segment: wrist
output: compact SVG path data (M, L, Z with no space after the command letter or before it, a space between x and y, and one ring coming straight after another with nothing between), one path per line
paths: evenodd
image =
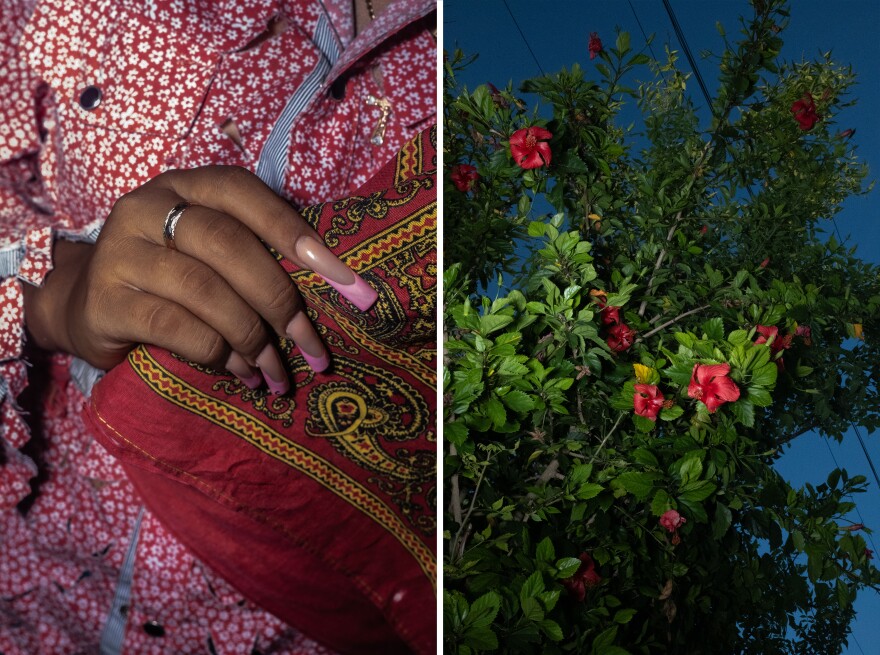
M62 351L77 355L69 329L70 303L75 303L81 274L91 256L94 245L60 240L55 243L53 250L54 267L47 275L42 286L38 287L23 282L24 312L26 329L33 343L42 349L50 351Z

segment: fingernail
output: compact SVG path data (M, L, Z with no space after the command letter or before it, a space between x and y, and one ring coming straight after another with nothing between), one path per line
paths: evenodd
M276 395L280 395L289 392L289 381L279 356L272 344L267 344L258 356L256 362L262 373L271 392Z
M286 335L294 341L303 357L312 369L316 372L321 372L327 369L330 363L329 353L312 326L305 312L298 312L286 327Z
M233 351L230 355L225 365L226 369L232 373L248 387L252 390L259 388L263 384L263 379L257 371L251 367L239 353Z
M359 276L334 255L324 244L312 237L306 236L299 240L296 246L298 257L314 271L323 277L325 281L362 311L369 309L376 301L378 297L377 292Z

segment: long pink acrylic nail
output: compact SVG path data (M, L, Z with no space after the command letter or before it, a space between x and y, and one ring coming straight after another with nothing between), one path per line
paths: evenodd
M323 277L325 281L362 311L368 310L376 301L378 297L378 293L358 275L340 260L322 243L309 235L299 240L296 246L298 257L314 271Z
M290 387L288 378L281 362L278 354L272 344L267 344L258 356L256 362L262 373L270 390L273 394L280 395L287 393Z
M253 369L241 355L233 351L230 355L225 365L226 369L232 373L248 387L252 390L259 388L263 384L263 379L257 371Z
M328 351L312 326L305 312L297 312L286 328L286 335L294 341L303 357L312 369L316 372L321 372L327 369L331 363Z

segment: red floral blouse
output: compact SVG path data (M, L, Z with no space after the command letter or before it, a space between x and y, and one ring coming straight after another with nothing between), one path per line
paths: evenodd
M356 37L350 0L0 0L0 513L0 651L6 655L42 653L323 653L329 651L250 603L202 565L145 510L125 474L84 428L79 409L98 372L68 356L31 353L26 346L21 285L40 284L52 267L52 243L58 238L94 241L115 200L168 168L226 164L247 166L299 207L346 196L376 172L405 140L436 120L436 54L434 0L396 0Z

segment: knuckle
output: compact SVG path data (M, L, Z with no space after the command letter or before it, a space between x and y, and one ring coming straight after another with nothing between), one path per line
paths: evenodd
M226 192L237 189L243 185L247 185L252 183L255 176L246 168L239 166L229 165L231 166L215 166L215 180L219 192Z
M201 303L203 302L208 303L215 297L218 283L218 276L211 268L195 263L187 265L180 273L179 283L181 288L189 299L193 299Z
M205 246L212 255L225 260L234 257L240 249L240 244L249 237L250 233L246 226L237 221L219 217L215 217L206 224L207 237L205 241Z
M181 327L180 317L166 306L158 305L150 305L145 311L143 318L143 322L148 332L157 342L167 335L177 333ZM155 339L156 335L160 339Z
M256 316L246 320L240 324L240 332L236 337L236 350L244 355L255 358L262 350L265 345L268 341L268 336L267 331L262 321Z
M199 362L216 369L220 370L224 369L229 350L228 346L223 338L218 334L212 332L204 336L201 341L197 350Z

